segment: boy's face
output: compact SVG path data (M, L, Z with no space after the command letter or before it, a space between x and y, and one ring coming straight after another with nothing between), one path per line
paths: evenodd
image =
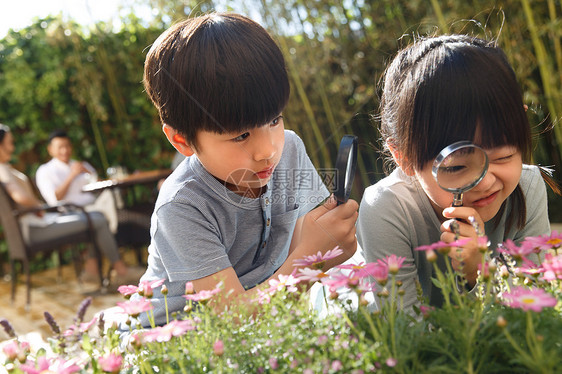
M268 183L282 155L284 144L284 125L282 116L278 116L271 123L250 129L242 133L230 133L220 134L203 131L198 132L196 141L197 149L195 153L208 172L225 184L227 188L242 196L255 197L259 196L262 188Z

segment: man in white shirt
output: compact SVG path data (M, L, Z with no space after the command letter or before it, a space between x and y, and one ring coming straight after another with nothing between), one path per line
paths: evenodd
M89 211L100 211L106 216L111 231L116 234L117 228L117 215L115 199L111 191L106 190L98 195L81 190L87 184L95 181L99 178L93 166L86 162L72 159L72 145L67 133L62 130L56 130L50 134L47 150L52 159L39 167L36 173L36 184L42 196L48 204L53 205L61 201L71 203L85 207Z

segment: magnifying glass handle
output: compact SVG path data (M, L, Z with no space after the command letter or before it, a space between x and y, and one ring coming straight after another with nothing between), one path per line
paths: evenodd
M453 200L452 207L458 207L463 206L463 194L462 192L460 193L454 193L453 196L454 197Z

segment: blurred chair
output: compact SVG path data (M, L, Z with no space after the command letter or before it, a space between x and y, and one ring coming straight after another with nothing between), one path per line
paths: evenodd
M88 214L82 207L70 204L64 204L53 206L46 205L41 207L18 209L17 205L7 192L4 185L0 182L0 221L8 246L8 250L12 281L11 296L12 303L14 303L17 280L17 271L16 262L21 262L26 278L27 293L26 298L26 308L30 307L30 291L31 285L30 262L33 258L40 254L48 255L54 253L58 253L63 246L83 243L92 243L98 263L99 274L102 288L104 288L104 278L102 272L102 259L101 252L95 240L95 235L93 227ZM88 227L81 232L58 237L57 239L30 244L24 239L21 226L18 218L25 213L30 213L40 211L59 211L60 209L79 210L83 212L86 216L88 221ZM75 252L73 255L76 274L78 278L80 272L80 254Z
M137 259L138 265L146 265L144 258L145 250L150 243L150 218L155 204L150 203L139 203L135 205L117 209L118 226L115 237L119 247L130 247L134 249Z

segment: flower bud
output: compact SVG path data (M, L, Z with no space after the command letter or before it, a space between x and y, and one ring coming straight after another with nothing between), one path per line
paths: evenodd
M507 326L507 321L502 315L498 316L496 323L497 326L503 329L504 328Z
M195 293L193 283L191 282L187 282L185 288L185 294L188 295L193 294Z
M385 288L377 294L380 297L385 297L383 298L389 297L389 291Z
M433 263L437 261L437 255L435 252L435 251L430 249L426 251L426 258L428 262Z
M167 295L168 293L168 289L166 285L164 285L166 284L162 285L161 289L161 293L164 295Z

